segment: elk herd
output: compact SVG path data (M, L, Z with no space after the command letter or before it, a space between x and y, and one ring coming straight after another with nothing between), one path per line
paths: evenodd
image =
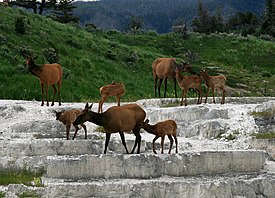
M137 104L128 104L120 106L120 99L125 93L125 87L123 83L112 82L112 83L99 88L101 98L99 103L97 112L92 111L92 105L86 104L83 110L74 109L58 112L56 112L56 119L63 123L66 128L66 139L70 140L69 133L72 124L76 130L72 139L76 139L75 138L79 129L78 125L81 125L85 132L85 139L87 139L87 129L84 123L88 121L103 127L106 135L104 153L106 154L110 137L112 133L119 133L121 140L126 152L129 153L126 144L124 132L132 132L135 136L135 142L131 153L134 153L137 146L137 153L140 153L141 137L140 130L143 129L149 133L154 134L153 145L153 151L156 155L155 144L156 140L161 136L161 153L163 153L164 141L166 134L170 140L169 155L171 152L173 143L175 140L176 148L176 153L178 153L177 126L175 120L164 120L153 125L149 124L149 119L145 120L146 116L146 112ZM205 104L209 93L210 88L213 98L213 103L215 103L215 90L219 89L222 90L222 95L221 104L225 104L225 84L226 78L224 75L214 76L209 76L207 70L203 69L197 74L192 71L192 67L188 64L183 62L178 64L175 58L157 58L152 65L152 69L154 81L154 85L155 97L161 97L160 88L164 79L164 97L166 97L167 83L168 79L172 79L174 83L175 98L178 95L176 89L177 85L182 89L181 104L182 106L184 97L184 105L187 106L188 89L192 89L198 93L198 97L197 104L202 103L203 92L202 85L202 81L206 86ZM26 60L29 71L39 79L41 88L42 100L41 106L44 106L44 86L46 89L46 105L49 106L48 97L48 87L52 85L54 96L51 104L53 107L56 93L58 93L59 105L61 105L60 93L62 80L62 69L61 65L56 63L52 64L44 64L39 66L34 62L34 58L29 56ZM117 106L112 106L103 112L103 103L111 96L116 96ZM183 75L184 72L192 74L190 75Z

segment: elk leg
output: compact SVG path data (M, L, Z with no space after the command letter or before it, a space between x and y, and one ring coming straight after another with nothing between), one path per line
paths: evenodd
M187 98L188 90L189 89L185 90L184 97L185 95L185 106L187 106Z
M156 75L154 78L154 89L155 97L157 97L157 92L156 89L157 91L158 78Z
M207 103L207 99L209 92L209 87L207 87L205 100L205 103Z
M156 136L153 140L153 151L156 155L157 153L155 149L155 141L160 137Z
M80 128L76 125L74 125L75 129L75 132L73 137L72 140L74 140L76 136L79 129Z
M163 81L164 80L160 78L158 84L158 88L159 98L161 97L160 94L161 96L160 89L161 85Z
M161 138L161 148L162 146L161 154L165 153L164 152L164 144L165 136L164 136L162 137Z
M181 107L183 105L183 101L184 93L184 88L182 91L181 103Z
M122 142L123 145L125 149L127 154L129 154L126 144L125 139L124 133L123 132L119 132Z
M87 139L87 132L86 125L82 123L81 125L83 128L85 132L85 139Z
M170 141L170 146L168 154L171 154L172 147L173 143L173 139L171 135L168 135L168 137Z
M48 100L49 102L48 97L49 99L48 95L49 85L47 83L46 88L46 94L47 106L49 106L49 103Z
M59 106L61 106L61 90L60 92L61 88L61 81L59 81L58 84L58 94L59 102Z
M174 80L174 88L175 94L175 98L177 98L177 90L176 92L177 82L175 77Z
M178 153L178 141L176 136L174 136L176 147L176 153Z
M225 89L223 87L222 92L222 100L221 104L224 104L225 102Z
M44 106L44 84L43 83L39 84L41 85L41 89L42 99L41 106Z
M70 126L66 126L66 136L67 140L69 140L69 136Z
M215 93L214 89L215 91L214 87L210 88L212 89L213 103L215 104Z
M56 85L52 85L53 91L54 93L52 102L51 106L55 105L54 104L56 94L57 90L55 86Z
M103 103L107 100L108 96L107 95L103 95L99 103L98 112L98 113L102 113L103 111Z
M140 152L141 137L140 133L139 135L140 127L139 129L136 125L133 130L134 135L136 136L134 146L131 152L131 154L134 154L134 151L137 145L138 145L137 154L141 153Z
M110 138L111 134L110 133L106 133L106 137L105 144L104 154L106 154L107 149Z
M120 100L121 96L119 94L117 97L116 95L117 106L120 106Z
M167 78L165 78L164 81L164 98L166 98L166 94L167 86Z

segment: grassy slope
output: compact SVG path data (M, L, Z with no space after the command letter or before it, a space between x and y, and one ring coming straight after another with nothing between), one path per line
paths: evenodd
M43 55L43 50L50 48L55 48L59 54L59 63L63 66L65 75L62 88L62 95L63 101L97 101L99 97L98 88L113 81L124 82L127 90L122 101L136 100L142 98L151 98L154 94L151 70L151 63L158 57L176 57L178 61L183 60L189 61L198 72L201 67L215 67L209 72L215 74L219 72L226 74L228 80L227 84L234 88L243 88L250 92L243 94L236 92L232 94L237 95L258 96L267 95L274 96L275 82L275 46L273 42L265 41L254 38L247 38L225 35L207 35L193 34L186 40L172 34L157 35L151 32L144 35L132 35L119 33L115 31L103 32L88 32L82 28L61 24L40 16L14 9L0 7L0 99L32 99L41 100L39 83L37 79L29 73L20 70L24 65L24 58L21 53L22 49L33 50L38 57L37 63L45 63L46 59ZM23 36L15 32L14 24L16 17L26 17L28 31ZM195 55L195 60L190 59L186 54L186 50L191 50ZM171 81L168 87L168 96L173 97ZM264 91L264 84L267 84L267 92Z

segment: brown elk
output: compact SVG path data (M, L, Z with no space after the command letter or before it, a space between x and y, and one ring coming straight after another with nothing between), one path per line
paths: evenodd
M81 110L77 109L73 109L69 110L64 110L60 112L55 112L56 114L56 120L58 120L64 124L66 128L66 137L68 141L69 139L69 132L72 124L80 113L81 113ZM86 126L83 122L82 124L80 124L83 128L85 132L85 139L87 139L87 131ZM75 133L72 139L74 140L76 136L79 129L80 128L76 125L74 125L75 129Z
M184 103L186 107L187 105L187 100L188 90L192 88L198 92L198 99L197 104L200 104L202 100L203 94L203 92L201 86L202 82L202 78L198 75L186 76L182 76L181 71L183 70L179 67L177 67L176 70L176 79L178 83L178 84L182 90L181 107L183 104L183 96L185 99Z
M45 105L44 104L44 84L46 87L46 94L47 106L49 106L48 97L48 90L50 85L52 85L53 90L54 94L52 102L52 107L54 105L55 95L56 97L56 92L58 92L59 101L59 105L61 105L61 99L60 92L62 80L62 76L63 74L61 65L56 63L52 64L44 64L40 66L36 65L35 61L34 63L34 58L30 56L26 58L26 63L29 67L29 71L34 75L39 78L41 89L42 97L42 101L41 106ZM58 86L58 89L56 89L55 84L59 85Z
M104 154L106 154L107 149L111 134L119 132L122 142L123 146L125 147L126 153L129 153L125 141L124 132L128 132L132 131L136 137L134 146L131 152L133 154L137 145L138 145L137 153L140 153L141 136L139 133L141 128L137 124L145 120L146 115L145 111L139 106L136 104L129 104L121 106L113 106L108 109L102 113L98 113L91 111L92 105L88 106L88 102L80 115L77 118L73 124L78 125L87 121L91 122L104 128L106 135Z
M173 139L172 136L174 137L176 146L176 153L178 153L178 149L177 132L177 125L175 121L173 120L166 120L158 123L154 125L150 125L148 119L145 120L147 121L137 124L139 125L145 130L149 133L154 134L155 136L155 138L153 140L153 151L156 155L157 153L155 150L155 142L160 136L161 138L161 146L162 148L161 153L163 154L164 147L164 143L165 135L167 135L170 141L170 148L168 153L170 154L171 152L172 147L173 143Z
M99 101L98 112L98 113L102 113L103 112L103 108L102 107L104 102L111 96L115 96L116 97L117 105L120 106L120 100L122 95L124 95L125 91L125 87L123 83L119 83L113 82L111 84L103 86L100 88L101 100Z
M202 77L207 87L205 102L205 103L207 102L207 98L209 93L209 89L211 88L213 99L213 103L215 103L215 88L218 88L222 90L222 97L221 104L224 104L225 102L225 85L226 77L223 75L213 76L209 76L207 70L205 69L203 69L200 74Z
M159 97L161 97L160 90L161 85L164 79L164 99L166 96L167 84L167 80L169 79L173 79L174 83L175 98L176 97L177 99L176 85L175 70L178 65L176 62L175 58L157 58L152 64L152 70L154 79L154 83L155 97L157 97L157 89L158 91ZM188 72L192 71L191 70L191 67L188 65L186 64L182 64L186 67L183 68Z

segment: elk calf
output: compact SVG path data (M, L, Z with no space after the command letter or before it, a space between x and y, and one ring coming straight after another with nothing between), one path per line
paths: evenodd
M112 82L112 84L106 85L101 87L100 90L101 97L102 97L100 101L99 100L98 113L102 113L103 112L103 108L102 107L104 102L111 96L115 96L117 101L117 105L120 106L120 100L122 95L124 95L125 91L125 87L123 83L118 83Z
M155 136L155 138L153 140L153 151L156 155L157 153L155 150L155 142L160 136L161 138L161 145L162 149L161 152L163 155L164 143L165 135L167 135L170 141L170 148L168 153L170 154L171 152L172 147L173 143L173 139L172 136L174 137L176 145L176 153L178 153L178 144L176 130L177 132L177 125L175 121L173 120L166 120L158 123L154 125L150 125L149 122L148 118L145 122L142 122L139 124L141 128L142 128L149 133L154 134Z
M176 78L179 86L180 86L182 90L182 94L181 105L183 105L183 96L185 99L184 103L186 107L187 105L187 100L188 90L192 88L196 90L198 93L198 99L197 104L200 104L202 100L203 92L201 86L202 82L202 78L201 77L197 75L187 76L182 76L181 73L181 68L176 68Z
M55 112L56 114L56 120L58 120L64 124L66 128L66 137L68 141L69 139L69 133L71 126L76 119L77 117L81 112L81 110L73 109L71 110L63 111L59 112ZM72 139L74 140L79 129L80 128L76 125L72 125L75 127L75 133ZM80 125L82 126L85 132L85 139L87 139L87 132L86 125L82 123Z
M203 69L200 74L202 77L207 87L206 97L205 99L205 103L207 102L207 98L209 93L209 88L211 88L212 92L213 99L213 103L215 103L215 88L218 88L222 90L222 97L221 104L224 104L225 102L225 85L226 77L224 75L214 76L209 76L207 70L205 69Z

